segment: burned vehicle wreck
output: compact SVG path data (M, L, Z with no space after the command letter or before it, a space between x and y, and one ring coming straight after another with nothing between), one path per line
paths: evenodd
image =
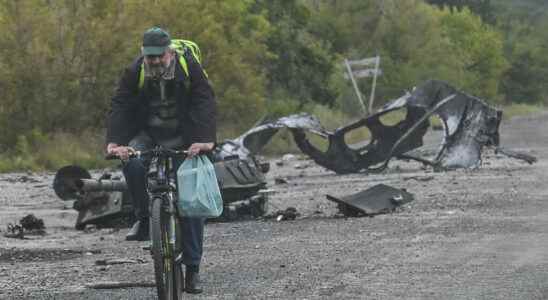
M392 157L417 160L435 167L444 169L477 167L481 161L481 149L486 146L499 146L499 127L502 117L502 111L492 108L478 98L466 94L457 90L444 82L431 80L418 87L406 95L388 103L373 115L336 130L328 135L329 146L326 152L321 152L308 141L301 130L293 130L296 143L300 149L319 164L338 173L352 173L364 170L370 172L383 171ZM423 146L423 138L430 126L429 117L435 114L442 121L444 136L438 152L432 160L410 155L405 153ZM344 137L348 132L363 126L367 127L371 133L371 138L368 144L357 148L351 147L345 143ZM384 125L380 120L383 115L406 107L406 114L403 120L392 126Z
M481 163L481 152L484 147L496 147L497 152L532 163L536 161L534 157L500 147L499 128L502 118L502 112L488 105L480 99L462 92L442 81L430 80L403 96L388 103L374 114L331 132L327 131L313 115L301 114L281 118L273 122L264 123L252 129L233 142L237 147L231 146L231 150L236 149L241 155L258 153L261 149L280 128L287 128L292 132L295 142L300 150L321 166L340 174L362 172L378 172L384 170L392 158L415 160L441 170L478 167ZM440 119L444 130L443 140L433 158L424 157L411 152L423 146L423 138L430 127L429 118L434 115ZM371 135L368 141L350 145L344 139L351 131L366 127ZM397 110L405 110L405 117L395 125L386 125L380 120L383 116ZM327 141L327 148L324 152L310 142L307 133L313 134Z
M119 172L115 174L107 172L103 173L98 179L93 179L90 173L82 167L71 165L59 169L54 177L53 186L56 195L63 200L74 200L73 207L78 213L75 227L80 230L84 229L87 224L93 224L106 227L131 224L133 216L132 201L128 192L126 183ZM224 204L224 212L217 220L231 220L243 217L258 217L266 214L269 191L265 190L266 184L265 174L269 168L268 164L259 162L255 157L251 156L241 158L237 155L223 155L217 150L214 154L214 165Z
M269 168L268 163L261 163L256 157L280 129L286 128L291 132L297 147L319 165L340 174L364 172L373 173L385 170L391 159L415 160L438 170L480 167L483 147L494 147L496 152L531 163L535 163L536 157L500 147L499 127L502 119L502 111L490 106L480 99L462 92L442 81L430 80L401 97L389 102L375 113L331 132L325 129L316 117L303 113L263 122L236 138L218 144L214 153L214 164L225 206L221 220L232 220L244 215L258 217L267 213L267 203L270 190L266 190L265 174ZM75 226L80 230L87 224L106 224L120 217L131 218L131 200L124 180L105 173L98 179L93 179L85 169L75 166L67 166L57 172L53 185L56 193L62 200L76 200L73 207L80 212ZM430 119L433 115L439 118L443 131L440 142L433 151L420 151L424 144L424 139L430 128ZM361 142L348 144L345 136L364 128L370 132L369 138ZM391 125L383 123L383 117L400 110L400 120ZM326 146L324 151L314 144L313 138L323 141Z

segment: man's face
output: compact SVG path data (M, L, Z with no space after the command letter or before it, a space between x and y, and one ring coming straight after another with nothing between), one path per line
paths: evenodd
M170 65L171 62L173 57L173 53L172 52L168 50L163 53L164 54L158 55L145 55L144 60L152 74L159 76L163 74Z

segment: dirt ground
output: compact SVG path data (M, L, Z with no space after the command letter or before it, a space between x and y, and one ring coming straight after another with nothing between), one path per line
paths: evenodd
M376 175L337 175L306 160L289 161L282 166L271 164L268 186L276 191L271 200L270 210L274 211L294 206L301 215L296 221L259 220L207 224L202 274L205 292L195 299L235 299L258 298L299 299L548 299L548 132L548 113L504 121L501 130L503 145L538 156L539 162L533 165L486 152L480 169L434 173L415 162L391 162L389 171ZM6 226L31 213L44 220L47 234L23 240L0 237L0 299L154 299L156 291L153 287L101 290L86 288L86 284L109 281L153 282L153 267L149 252L142 249L145 243L123 241L127 230L104 229L81 232L74 229L76 213L55 196L51 188L53 173L29 174L0 174L0 235L6 232ZM363 190L379 183L406 189L415 195L415 201L397 209L394 213L362 218L338 218L336 205L326 199L325 194L343 196ZM104 266L95 262L107 259L131 259L133 263ZM274 184L274 177L286 177L288 184ZM296 164L307 164L308 168L296 169Z

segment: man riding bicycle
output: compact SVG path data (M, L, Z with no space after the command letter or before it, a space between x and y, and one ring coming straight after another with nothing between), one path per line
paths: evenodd
M124 160L123 171L133 203L135 215L137 220L126 236L126 240L144 241L149 239L149 199L146 187L146 175L149 162L136 158L128 158L130 153L136 150L146 150L158 145L173 149L188 149L188 155L193 156L201 152L212 150L216 139L216 103L213 92L206 75L196 58L187 50L183 54L172 49L170 35L162 28L154 27L145 32L143 36L142 53L124 72L112 100L107 129L107 153L118 156ZM182 218L181 223L182 229L183 263L186 267L185 276L185 291L191 293L201 293L198 276L202 253L204 218ZM186 63L186 70L179 61L182 57ZM182 162L177 162L176 168Z

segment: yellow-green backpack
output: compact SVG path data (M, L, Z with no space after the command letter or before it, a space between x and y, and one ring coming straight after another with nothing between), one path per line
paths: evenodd
M187 76L189 76L188 65L185 56L187 53L191 54L196 61L201 65L201 52L198 46L195 42L189 40L177 39L172 39L170 47L176 51L179 55L179 62L183 70ZM139 80L138 85L140 90L144 85L144 68L141 64L141 69L139 75ZM207 77L207 74L204 69L205 76Z

